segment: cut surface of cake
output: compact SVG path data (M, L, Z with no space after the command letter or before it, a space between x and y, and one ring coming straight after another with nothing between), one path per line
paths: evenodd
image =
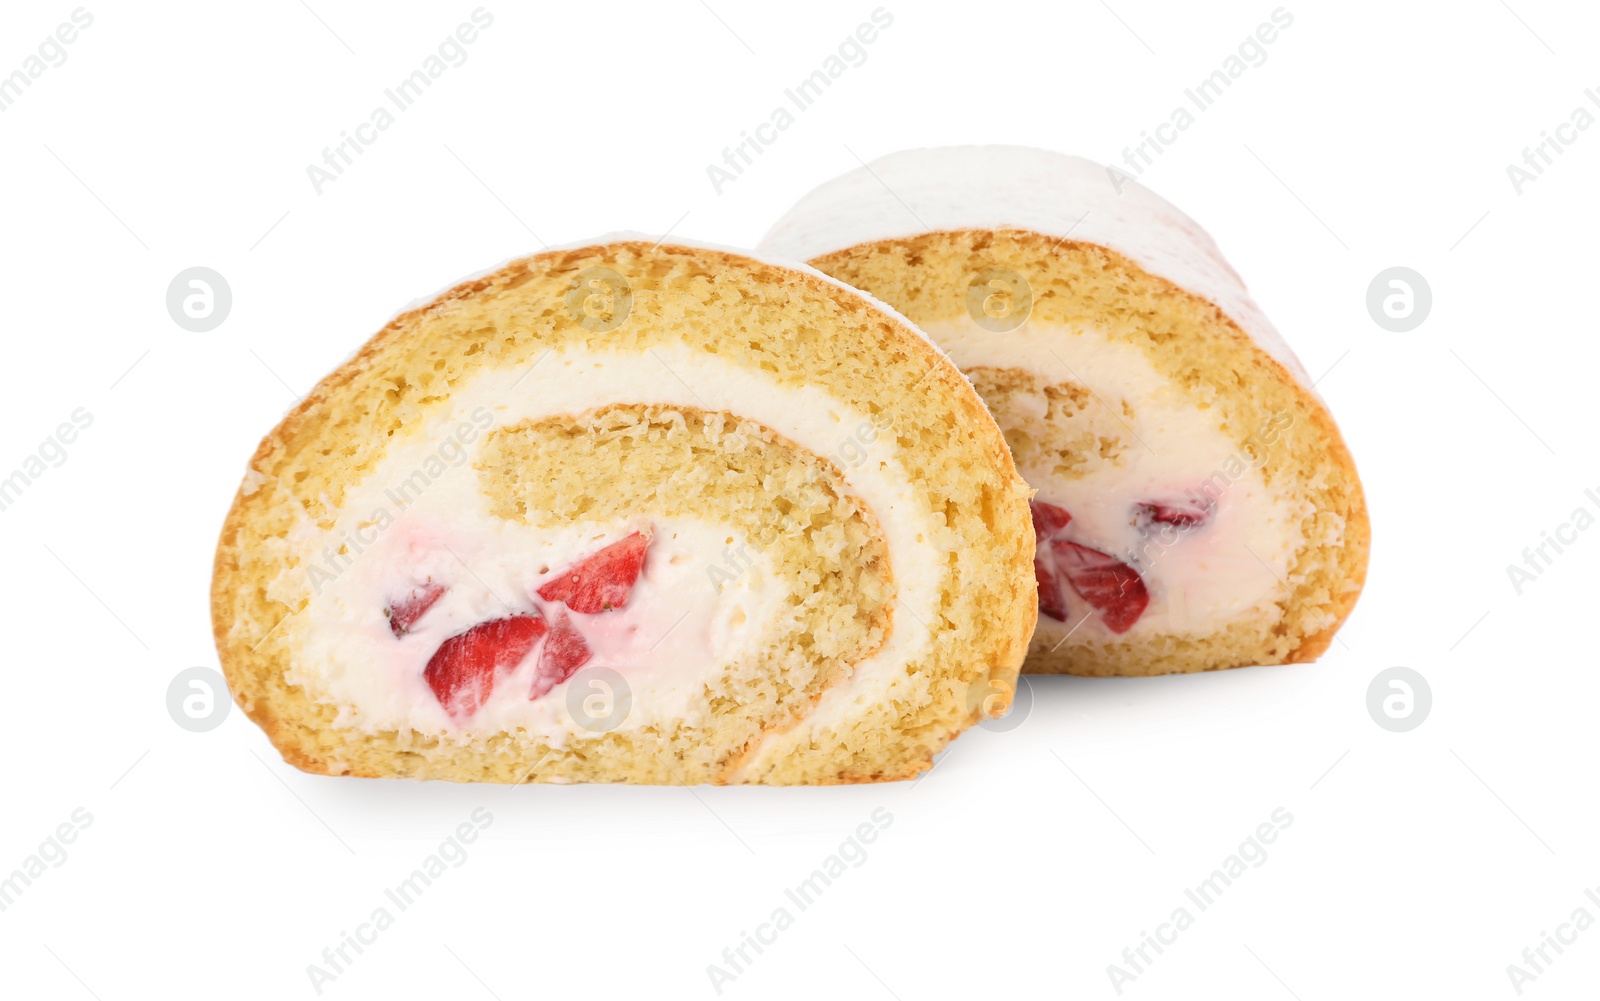
M938 342L969 377L1004 430L1020 471L1037 492L1033 502L1040 618L1025 670L1090 675L1149 675L1312 660L1324 652L1356 602L1366 573L1370 533L1365 500L1352 458L1311 379L1202 228L1132 179L1080 158L1020 147L973 146L895 153L826 183L803 198L766 236L761 249L801 260L894 306Z
M517 260L398 317L312 392L261 444L227 519L217 553L212 602L217 644L233 695L292 765L317 773L503 782L832 783L913 778L962 728L1005 709L1035 621L1028 495L998 428L963 375L901 316L816 272L721 249L620 238Z

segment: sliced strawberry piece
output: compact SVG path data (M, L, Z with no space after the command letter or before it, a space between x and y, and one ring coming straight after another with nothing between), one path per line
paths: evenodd
M1135 505L1136 515L1143 524L1152 522L1171 525L1183 529L1199 527L1209 521L1215 508L1215 502L1202 502L1190 499L1180 501L1156 502L1146 502Z
M1040 613L1057 621L1065 622L1069 616L1059 580L1045 560L1036 558L1034 564L1038 589L1038 596Z
M562 601L574 612L592 614L624 607L634 585L642 571L651 539L650 530L635 533L581 560L539 588L537 594L546 601Z
M468 719L487 701L499 676L514 669L548 630L544 618L527 615L516 616L483 622L444 641L431 658L424 672L424 677L438 700L452 718L458 722Z
M1029 503L1038 542L1046 542L1050 540L1071 521L1072 516L1064 508L1035 499Z
M1136 623L1149 603L1149 595L1144 582L1135 569L1107 554L1066 540L1057 540L1051 544L1057 570L1063 575L1076 593L1101 614L1102 621L1116 634L1124 633Z
M410 591L405 597L390 601L385 610L393 634L398 638L408 632L413 624L433 606L446 592L448 588L430 581Z
M529 696L530 701L540 698L556 686L570 678L581 666L589 661L593 655L585 640L571 623L569 615L559 611L552 621L548 636L540 653L533 683Z

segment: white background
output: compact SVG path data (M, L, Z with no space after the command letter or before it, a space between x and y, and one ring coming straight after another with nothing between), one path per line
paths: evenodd
M894 24L742 177L716 194L705 170L869 18L875 0L489 5L493 27L336 182L317 195L305 172L469 16L475 5L276 0L251 4L92 4L93 24L0 118L0 269L7 290L0 475L10 474L79 406L93 425L0 518L6 557L0 875L21 863L79 806L94 817L66 854L0 915L0 979L6 997L313 998L307 970L478 806L494 818L461 867L451 870L324 991L324 997L716 997L706 972L878 808L894 821L850 870L723 991L744 998L1116 997L1107 971L1280 806L1294 822L1236 884L1122 993L1135 998L1515 998L1506 967L1581 906L1600 919L1600 829L1593 770L1600 685L1593 645L1600 531L1589 530L1518 596L1505 570L1600 491L1594 429L1597 126L1519 195L1505 170L1600 87L1596 12L1548 0L1288 5L1294 24L1141 178L1206 225L1321 384L1363 472L1374 523L1372 573L1359 609L1320 664L1145 680L1044 679L1015 730L969 732L921 783L832 789L498 788L316 778L287 768L239 711L212 733L186 733L167 716L165 690L179 669L215 664L206 601L214 539L250 451L293 402L406 303L503 259L622 227L748 246L810 186L904 146L990 141L1032 144L1115 161L1270 16L1274 2L885 4ZM1372 676L1396 664L1421 670L1433 688L1433 714L1409 734L1380 730L1364 707ZM180 330L163 305L172 276L196 264L219 270L233 287L233 313L209 334ZM1427 277L1433 313L1409 334L1381 330L1364 307L1372 276L1400 264ZM18 68L74 5L10 2L0 14L0 74ZM1600 929L1588 929L1524 993L1544 998L1590 997L1600 977Z

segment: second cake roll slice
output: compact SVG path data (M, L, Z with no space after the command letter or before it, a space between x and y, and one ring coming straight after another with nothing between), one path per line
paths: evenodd
M1210 238L1195 222L1147 189L1084 159L1017 147L963 147L895 153L825 184L801 200L768 234L762 248L798 258L897 307L947 349L978 389L1004 430L1020 470L1033 487L1040 622L1025 669L1050 673L1143 675L1311 660L1325 650L1355 602L1366 573L1369 533L1365 500L1350 453L1301 364L1253 302Z

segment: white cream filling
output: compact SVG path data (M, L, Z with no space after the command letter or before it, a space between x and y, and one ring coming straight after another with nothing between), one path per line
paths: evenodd
M572 525L553 532L497 519L474 524L438 511L408 508L318 599L302 651L304 663L321 667L315 680L295 670L289 680L323 689L342 710L338 725L365 730L394 728L402 722L422 732L492 733L523 726L549 735L573 729L566 684L530 702L538 647L512 673L499 679L490 698L464 723L452 723L423 678L423 668L443 641L484 621L537 612L548 620L566 613L593 654L583 669L607 668L624 678L628 702L639 707L640 720L670 717L696 721L704 700L691 698L693 686L713 666L756 652L784 597L768 562L760 558L719 590L709 580L704 567L720 562L731 538L736 548L748 541L731 529L706 521L663 519L624 525ZM646 524L654 531L645 566L624 608L588 615L570 612L562 604L537 598L537 589L577 561ZM417 580L447 585L448 589L401 638L394 635L383 612L388 599L404 596ZM622 699L623 692L596 690L610 699ZM475 483L470 469L456 474Z
M340 707L342 724L366 731L406 728L463 739L519 728L559 745L584 731L567 710L566 682L538 700L527 700L536 650L465 725L450 721L421 676L438 642L476 623L531 608L533 590L550 575L649 522L538 530L493 516L472 465L490 428L619 404L680 406L730 412L770 427L808 451L831 459L883 528L898 599L917 620L931 621L940 593L942 548L954 543L916 498L891 434L861 435L870 418L813 387L778 387L764 374L681 345L660 345L641 355L576 348L550 354L528 369L486 369L453 390L446 409L423 431L396 441L366 480L346 490L337 524L326 533L307 519L288 540L303 565L286 571L270 590L288 604L309 596L309 605L286 624L298 649L287 678L315 700ZM621 729L694 719L705 711L705 686L716 683L723 668L759 643L782 611L785 586L751 545L754 565L718 591L707 571L748 540L710 521L660 521L643 572L624 610L572 618L597 654L591 663L616 669L631 690L632 708ZM876 701L930 641L929 635L896 616L897 626L878 653L856 665L847 687L852 700ZM452 586L404 638L393 637L382 610L396 586L431 576Z
M1251 460L1211 416L1194 405L1135 346L1110 340L1102 331L1027 323L1008 333L987 332L968 317L931 325L927 329L964 371L976 366L1020 368L1054 383L1081 383L1095 394L1089 408L1111 411L1111 424L1129 446L1117 463L1101 463L1081 478L1064 477L1051 468L1018 467L1025 480L1038 491L1037 499L1061 506L1073 516L1065 537L1138 566L1151 596L1149 606L1126 636L1203 633L1276 600L1302 538L1298 525L1301 506L1269 491ZM1225 484L1208 523L1176 533L1143 538L1132 516L1136 503L1178 500L1198 493L1207 482ZM1063 580L1069 619L1063 623L1041 614L1038 628L1051 642L1081 625L1076 637L1103 639L1112 634ZM1133 417L1122 414L1122 401L1130 403ZM1137 565L1128 553L1141 553Z

